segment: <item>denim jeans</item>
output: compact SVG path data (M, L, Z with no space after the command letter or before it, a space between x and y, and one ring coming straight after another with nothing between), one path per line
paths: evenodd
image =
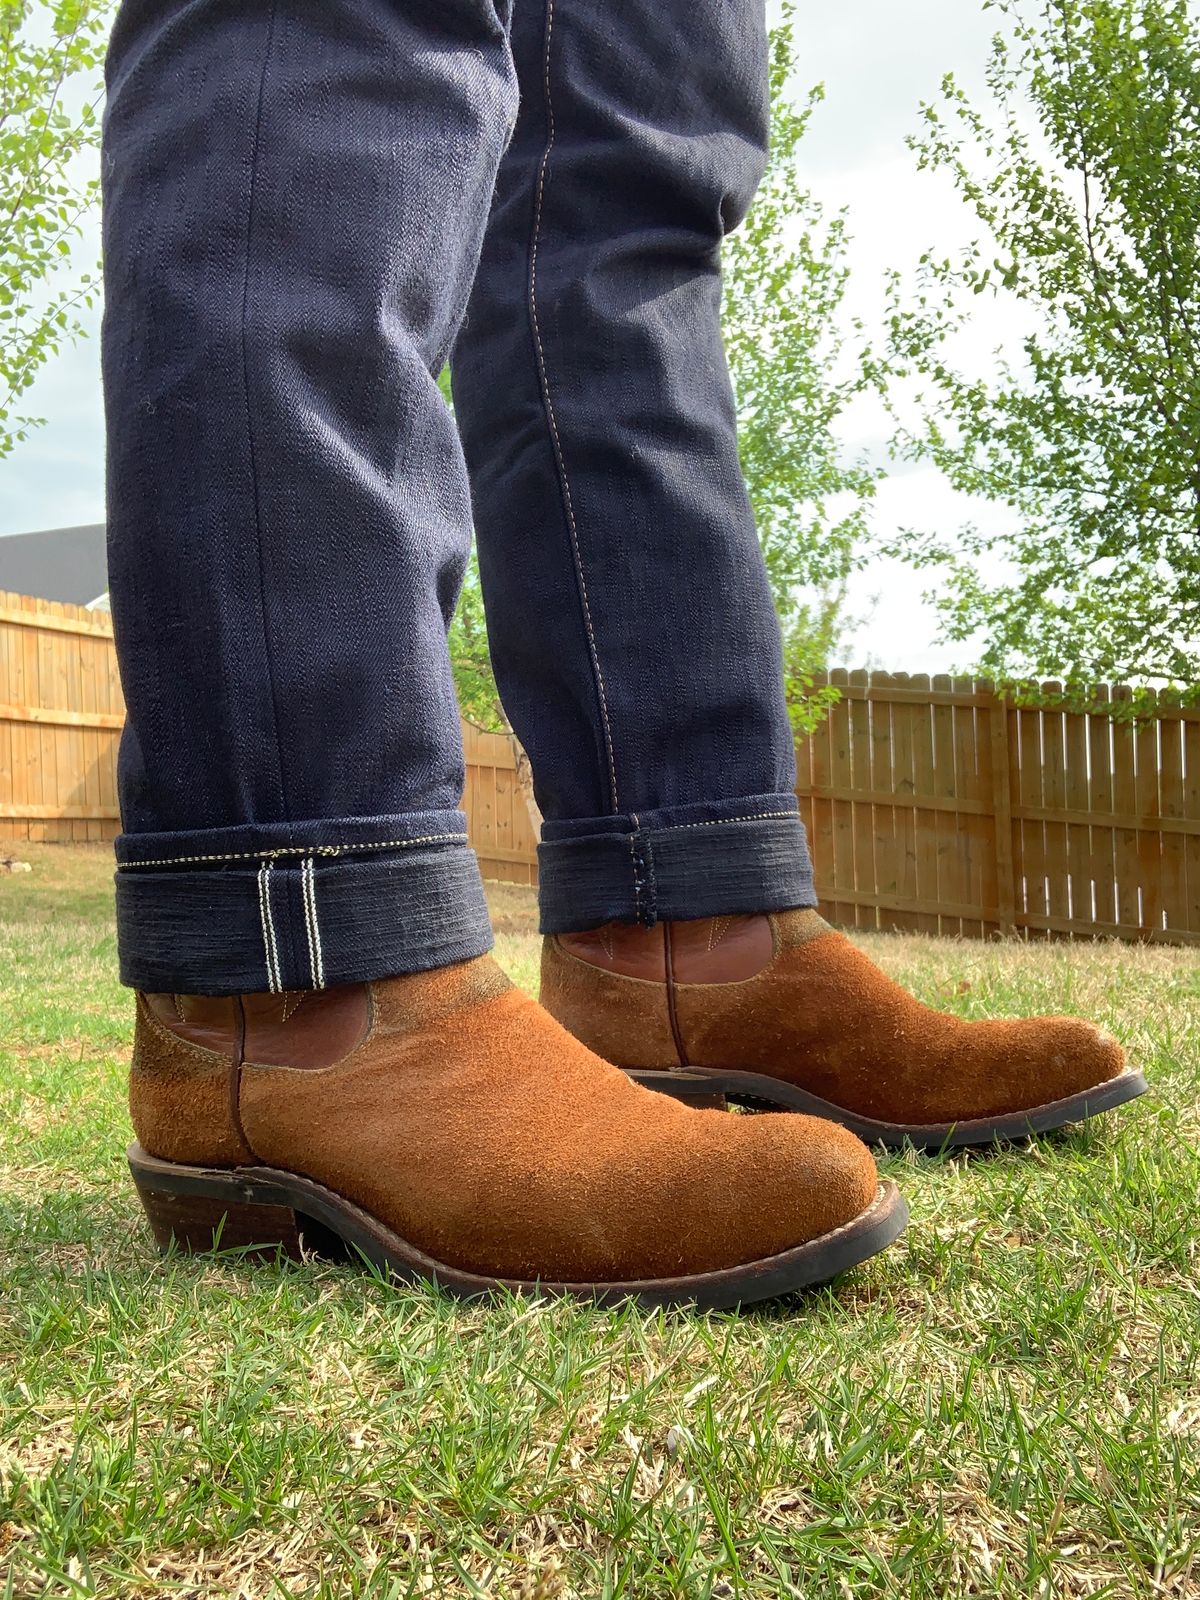
M475 524L496 678L511 722L530 755L545 823L539 852L543 927L549 931L813 904L811 871L794 795L794 754L782 690L778 631L739 467L732 397L719 332L720 240L746 211L763 165L767 123L763 0L515 0L374 0L123 0L110 47L103 158L106 307L103 337L111 600L128 715L121 748L117 904L122 979L141 988L213 993L314 987L424 969L481 953L491 944L487 913L460 809L464 760L446 638ZM450 359L457 426L435 382Z

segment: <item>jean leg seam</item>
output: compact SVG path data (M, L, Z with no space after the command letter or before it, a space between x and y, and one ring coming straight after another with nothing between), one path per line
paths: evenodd
M572 495L551 394L537 305L537 258L540 239L547 172L555 141L555 128L550 73L555 0L547 0L543 71L543 87L546 118L546 143L539 166L530 252L529 289L529 312L538 365L543 404L550 432L572 552L590 658L596 689L608 765L613 814L620 810L612 733L609 717L606 694L589 601Z
M259 615L262 629L278 769L278 790L284 813L289 812L280 734L279 699L267 620L267 589L264 564L262 508L258 466L258 453L253 416L247 330L250 294L252 247L254 230L255 204L266 83L274 45L278 13L278 0L273 0L267 23L267 32L258 84L250 159L245 237L245 263L242 288L239 336L248 451L254 512L254 530L259 582Z
M635 830L630 834L630 856L635 920L640 926L653 927L657 919L657 899L652 847L649 835L640 831L638 816L631 815Z

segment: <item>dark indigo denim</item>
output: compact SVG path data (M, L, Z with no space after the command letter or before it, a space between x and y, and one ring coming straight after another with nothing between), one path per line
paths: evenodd
M109 580L129 718L121 748L118 927L123 979L141 987L211 992L315 986L425 968L486 950L491 930L459 809L464 762L445 638L475 519L497 677L512 721L530 753L546 823L541 851L543 923L552 929L813 903L811 875L798 815L776 626L742 479L718 320L720 239L745 211L762 167L766 124L763 0L517 0L516 9L482 0L123 0L110 48L104 150L106 297L103 354L109 436ZM470 470L435 380L451 349L456 408Z

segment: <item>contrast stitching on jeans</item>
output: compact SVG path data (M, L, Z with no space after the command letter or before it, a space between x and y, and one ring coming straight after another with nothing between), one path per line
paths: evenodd
M312 860L310 855L301 863L301 881L310 974L310 980L314 988L318 987L316 976L317 963L313 935L313 922L310 905L308 875Z
M247 335L257 179L267 76L274 45L278 13L278 0L274 0L270 11L257 89L254 126L250 154L245 227L245 265L242 288L239 333L249 470L253 494L254 532L258 571L258 596L267 683L269 689L277 758L279 793L285 816L288 810L280 729L279 702L267 623L266 584L263 546L261 501L255 432L251 399L250 370Z
M310 855L302 866L302 883L309 951L310 970L314 989L324 988L323 957L316 906L314 863Z
M630 836L630 847L633 884L635 919L640 926L652 927L656 919L656 893L652 849L648 837L641 833L639 820L636 814L630 814L634 829Z
M378 850L452 841L468 842L468 833L462 832L416 837L407 839L317 846L282 847L238 853L192 855L117 863L118 871L144 867L269 859L292 855L309 856L334 856L350 851Z
M259 899L269 991L277 994L281 989L276 936L270 900L270 875L273 869L273 863L267 860L261 867L258 876Z
M333 845L282 847L235 853L218 853L175 856L117 863L117 871L123 871L151 867L271 859L289 856L335 856L348 852L406 848L444 842L468 842L470 836L465 832L459 832L373 842L350 842ZM670 825L657 831L666 832L755 821L798 818L798 811L778 811L691 823ZM570 841L551 841L565 844Z
M669 825L657 831L666 832L698 827L721 826L729 824L766 820L798 818L798 811L781 811L766 813L682 824Z
M270 878L274 863L265 862L259 872L260 914L262 921L269 990L274 994L282 989L279 967L278 948L271 903L271 887Z
M612 737L603 678L590 608L573 502L551 395L537 306L537 263L547 171L556 136L550 77L551 47L554 19L554 0L547 1L543 70L544 99L547 125L547 139L539 168L530 256L529 296L530 317L537 355L544 406L551 434L569 532L591 662L596 682L598 701L605 743L614 813L620 810Z
M637 834L638 820L636 815L631 815L634 828L629 837L635 920L639 925L642 921L641 910L641 881L639 871L639 861L637 849Z

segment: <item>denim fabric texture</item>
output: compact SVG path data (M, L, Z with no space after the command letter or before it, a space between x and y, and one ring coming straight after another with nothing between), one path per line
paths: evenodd
M732 398L719 334L719 242L746 210L763 164L767 117L763 0L518 0L515 8L480 0L123 0L110 47L103 159L106 304L102 349L107 416L110 589L128 718L121 746L118 929L122 979L138 987L212 993L311 987L426 968L488 949L491 932L460 810L464 760L445 636L475 524L497 677L510 718L530 754L543 813L542 908L547 929L813 903L811 872L795 805L792 741L782 697L778 632L738 465ZM451 356L458 429L435 384Z

